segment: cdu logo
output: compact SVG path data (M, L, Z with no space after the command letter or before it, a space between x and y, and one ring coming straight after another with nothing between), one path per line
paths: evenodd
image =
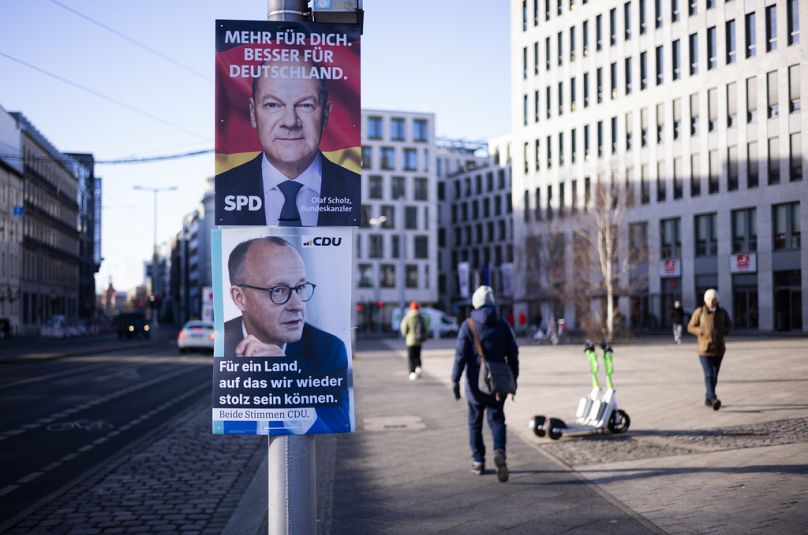
M305 248L311 247L332 246L336 247L340 246L342 239L341 237L317 237L310 239L304 239L301 245Z

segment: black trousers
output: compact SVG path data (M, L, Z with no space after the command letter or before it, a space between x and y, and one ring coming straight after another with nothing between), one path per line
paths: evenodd
M410 373L414 372L416 367L421 367L421 345L407 346L408 354L409 371Z

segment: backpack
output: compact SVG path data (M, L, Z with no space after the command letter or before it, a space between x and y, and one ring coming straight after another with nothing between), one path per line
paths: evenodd
M414 327L414 333L416 341L420 344L424 342L428 339L428 330L423 316L420 313L416 315L416 321Z

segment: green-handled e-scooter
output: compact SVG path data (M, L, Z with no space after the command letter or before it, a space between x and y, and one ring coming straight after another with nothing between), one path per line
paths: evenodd
M563 420L556 418L548 418L542 415L537 415L528 423L538 437L548 436L552 439L556 440L566 433L588 433L608 431L614 433L622 433L628 430L630 423L630 419L627 413L618 407L612 381L613 365L613 351L611 346L605 341L601 343L602 356L606 375L606 387L601 396L601 388L597 376L599 369L597 352L594 343L587 341L584 351L589 361L592 377L593 388L589 395L580 399L576 413L576 425L568 426Z

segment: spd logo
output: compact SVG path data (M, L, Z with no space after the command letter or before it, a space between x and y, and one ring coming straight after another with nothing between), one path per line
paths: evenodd
M315 237L311 239L304 239L302 243L302 247L315 247L332 246L336 247L340 246L342 239L341 237Z
M246 208L247 211L257 211L261 209L262 205L262 201L261 197L253 195L248 196L244 195L226 195L224 201L224 211L240 211Z

